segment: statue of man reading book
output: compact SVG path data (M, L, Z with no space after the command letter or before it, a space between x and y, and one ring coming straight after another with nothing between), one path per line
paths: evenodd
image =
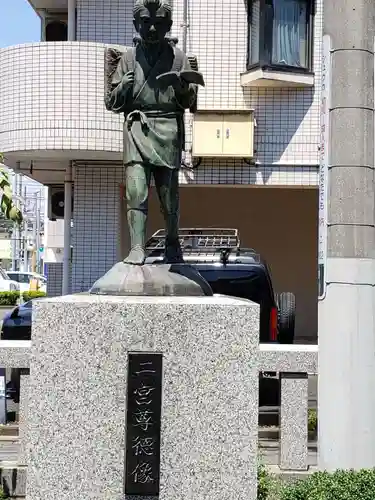
M181 156L184 145L184 113L186 109L191 109L195 106L197 95L197 85L204 85L202 74L192 70L187 56L166 36L172 25L172 8L167 0L138 0L134 7L134 25L139 35L139 41L133 47L118 55L118 62L109 82L105 103L108 110L118 113L124 113L123 154L126 182L127 216L130 235L130 252L124 261L128 264L143 265L145 260L145 244L149 185L153 176L166 226L165 263L182 262L182 255L178 235L179 215L178 173L181 163Z

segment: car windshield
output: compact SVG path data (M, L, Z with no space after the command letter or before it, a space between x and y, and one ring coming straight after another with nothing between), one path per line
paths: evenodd
M27 302L26 301L23 305L22 303L22 307L27 308L32 308L32 300L31 300Z
M26 283L28 284L30 280L30 275L26 273L15 273L10 272L8 275L11 279L18 282L19 283Z

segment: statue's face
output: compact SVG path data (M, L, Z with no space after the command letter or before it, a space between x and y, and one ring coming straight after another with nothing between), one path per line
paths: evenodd
M172 22L164 9L159 7L159 9L150 7L142 9L134 23L136 30L145 42L154 44L161 43L164 39L166 35L170 30L172 25Z

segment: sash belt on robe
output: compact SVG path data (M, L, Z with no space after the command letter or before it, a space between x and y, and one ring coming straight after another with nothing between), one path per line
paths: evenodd
M184 145L184 127L183 112L173 111L149 110L134 110L127 114L124 124L124 161L125 165L137 163L147 163L153 166L174 169L179 168L181 163L181 146Z

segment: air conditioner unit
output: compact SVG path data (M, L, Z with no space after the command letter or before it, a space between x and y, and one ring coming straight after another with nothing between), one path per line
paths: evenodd
M64 185L55 185L49 186L48 193L48 218L51 220L63 219L65 211L65 198ZM72 198L72 213L73 211L73 196Z

